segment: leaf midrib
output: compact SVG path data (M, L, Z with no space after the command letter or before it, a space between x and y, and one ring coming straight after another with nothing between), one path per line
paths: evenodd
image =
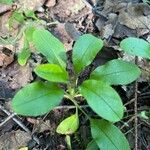
M113 141L109 136L110 135L108 135L100 128L98 127L100 126L95 125L104 133L104 134L111 142L118 150L120 150Z
M94 40L95 42L93 43L97 43L96 42L94 38L88 45L87 49L86 50L83 54L81 58L78 58L74 61L76 62L84 60L83 59L84 56L85 58L85 55L89 48L91 44L91 42L92 44ZM81 66L81 68L82 68L82 67Z
M53 53L58 62L61 67L62 68L63 68L61 64L60 60L57 56L57 53L56 55L53 49L50 50L53 52ZM42 34L41 36L44 42L45 41L47 44L48 42L47 41L43 36ZM48 52L50 55L49 51Z
M91 91L96 95L101 98L102 98L102 99L106 104L107 106L108 104L108 108L109 106L112 111L113 113L114 111L114 113L119 119L120 120L121 119L118 115L113 109L105 100L105 99L94 91L90 89L90 91L86 86L86 90L87 88L90 92Z
M13 106L17 106L17 107L24 104L28 104L42 97L44 97L52 93L52 91L51 91L46 94L40 95L39 97L33 98L23 103L17 104Z
M127 72L131 72L132 70L133 69L129 70L123 71L121 69L121 71L106 73L108 74L104 74L101 76L108 76L114 74ZM97 72L95 69L95 74L93 71L93 75L96 74L101 73L101 72L97 70ZM91 75L92 75L92 74L91 73Z

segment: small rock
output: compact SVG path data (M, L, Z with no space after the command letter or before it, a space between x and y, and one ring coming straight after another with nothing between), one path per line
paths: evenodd
M55 6L56 2L56 0L48 0L45 4L45 6L49 8Z

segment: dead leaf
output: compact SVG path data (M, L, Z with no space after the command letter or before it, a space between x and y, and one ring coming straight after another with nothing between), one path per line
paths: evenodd
M9 30L7 26L10 15L11 17L12 11L11 13L10 11L5 13L1 16L0 17L0 36L3 37L7 37L9 34Z
M6 12L11 10L12 8L12 6L11 5L1 4L0 5L0 14L2 14Z
M9 49L5 47L2 47L1 45L0 50L0 67L6 68L4 67L6 67L14 61L14 56L13 52Z
M33 80L32 71L32 70L29 66L29 64L28 64L25 66L20 66L17 64L16 63L13 67L9 68L9 76L12 76L12 80L11 78L12 82L10 83L10 87L13 89L17 89L23 87L27 84ZM12 69L14 70L11 70Z
M19 0L18 6L20 6L21 10L36 10L40 7L43 6L43 5L45 1L46 0L31 0L33 1L29 0Z
M26 144L30 141L28 140L31 140L31 136L27 133L23 131L19 130L15 131L9 132L5 134L0 136L0 149L3 150L16 150L20 148L20 147L24 147L28 145Z
M112 24L108 24L104 27L103 28L101 34L101 35L103 39L107 39L111 36L113 35L114 31Z
M62 43L64 43L64 45L67 51L68 50L72 49L72 43L73 41L66 31L65 26L65 24L63 23L59 23L56 27L55 29L54 27L54 35L58 38L59 38Z
M120 24L122 24L132 29L143 28L149 28L150 30L150 15L148 16L133 16L131 13L127 12L122 12L121 14L120 12L119 19Z

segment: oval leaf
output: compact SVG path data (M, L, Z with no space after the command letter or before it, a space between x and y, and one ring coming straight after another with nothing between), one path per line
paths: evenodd
M32 42L33 38L33 34L36 29L34 26L30 26L26 28L25 33L26 39L30 42Z
M134 64L121 60L115 59L110 61L104 65L97 68L93 71L90 78L92 79L99 80L105 82L106 82L111 85L116 85L120 84L121 85L128 84L132 82L137 79L140 75L140 69Z
M34 31L33 36L33 42L37 50L43 54L47 59L49 62L50 63L57 64L63 67L67 66L66 65L65 63L66 61L66 57L64 45L55 37L48 31L43 29L38 29Z
M98 52L100 51L103 46L103 42L102 40L95 37L89 34L85 34L85 35L79 37L79 38L75 43L75 44L73 48L73 61L74 67L76 72L78 73L84 69L84 67L85 67L91 63L95 57Z
M92 141L88 143L86 150L99 150L97 143L96 144L95 140L92 140Z
M13 99L12 103L12 107L13 109L17 114L29 116L35 116L42 115L50 111L51 110L60 103L64 93L62 89L59 88L55 85L50 83L36 82L34 83L32 83L26 86L17 93Z
M88 80L84 82L83 82L81 86L80 87L80 91L81 93L84 97L88 103L91 108L100 116L103 118L112 122L116 122L120 120L123 116L123 112L124 108L121 100L119 96L115 90L113 88L106 84L102 82L93 80Z
M55 64L44 64L37 66L34 71L35 71L36 74L40 77L49 81L56 82L60 82L67 83L68 81L68 75L66 71L64 70L59 66Z
M115 126L111 123L104 120L100 120L94 119L95 120L91 120L91 131L93 139L94 139L101 150L130 150L130 147L128 142L126 138L120 130Z
M130 37L128 38L127 38L121 41L120 46L124 51L130 54L143 57L144 58L149 58L150 60L150 43L148 43L148 42L144 40L139 38Z
M18 63L22 66L24 66L26 63L31 54L31 52L29 48L24 48L20 51L22 52L18 54Z
M79 121L78 114L77 113L67 118L61 122L58 126L56 132L57 130L57 133L68 135L68 134L72 134L77 131L79 125Z
M24 66L26 63L31 54L31 52L29 48L29 43L26 37L24 37L24 45L21 51L18 55L18 63L22 66Z

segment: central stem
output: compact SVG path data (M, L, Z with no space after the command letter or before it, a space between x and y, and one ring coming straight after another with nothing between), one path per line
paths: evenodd
M68 99L70 99L79 110L90 120L91 120L90 116L84 111L76 101L75 98L74 100L75 94L73 98L72 96L68 94L66 95Z

